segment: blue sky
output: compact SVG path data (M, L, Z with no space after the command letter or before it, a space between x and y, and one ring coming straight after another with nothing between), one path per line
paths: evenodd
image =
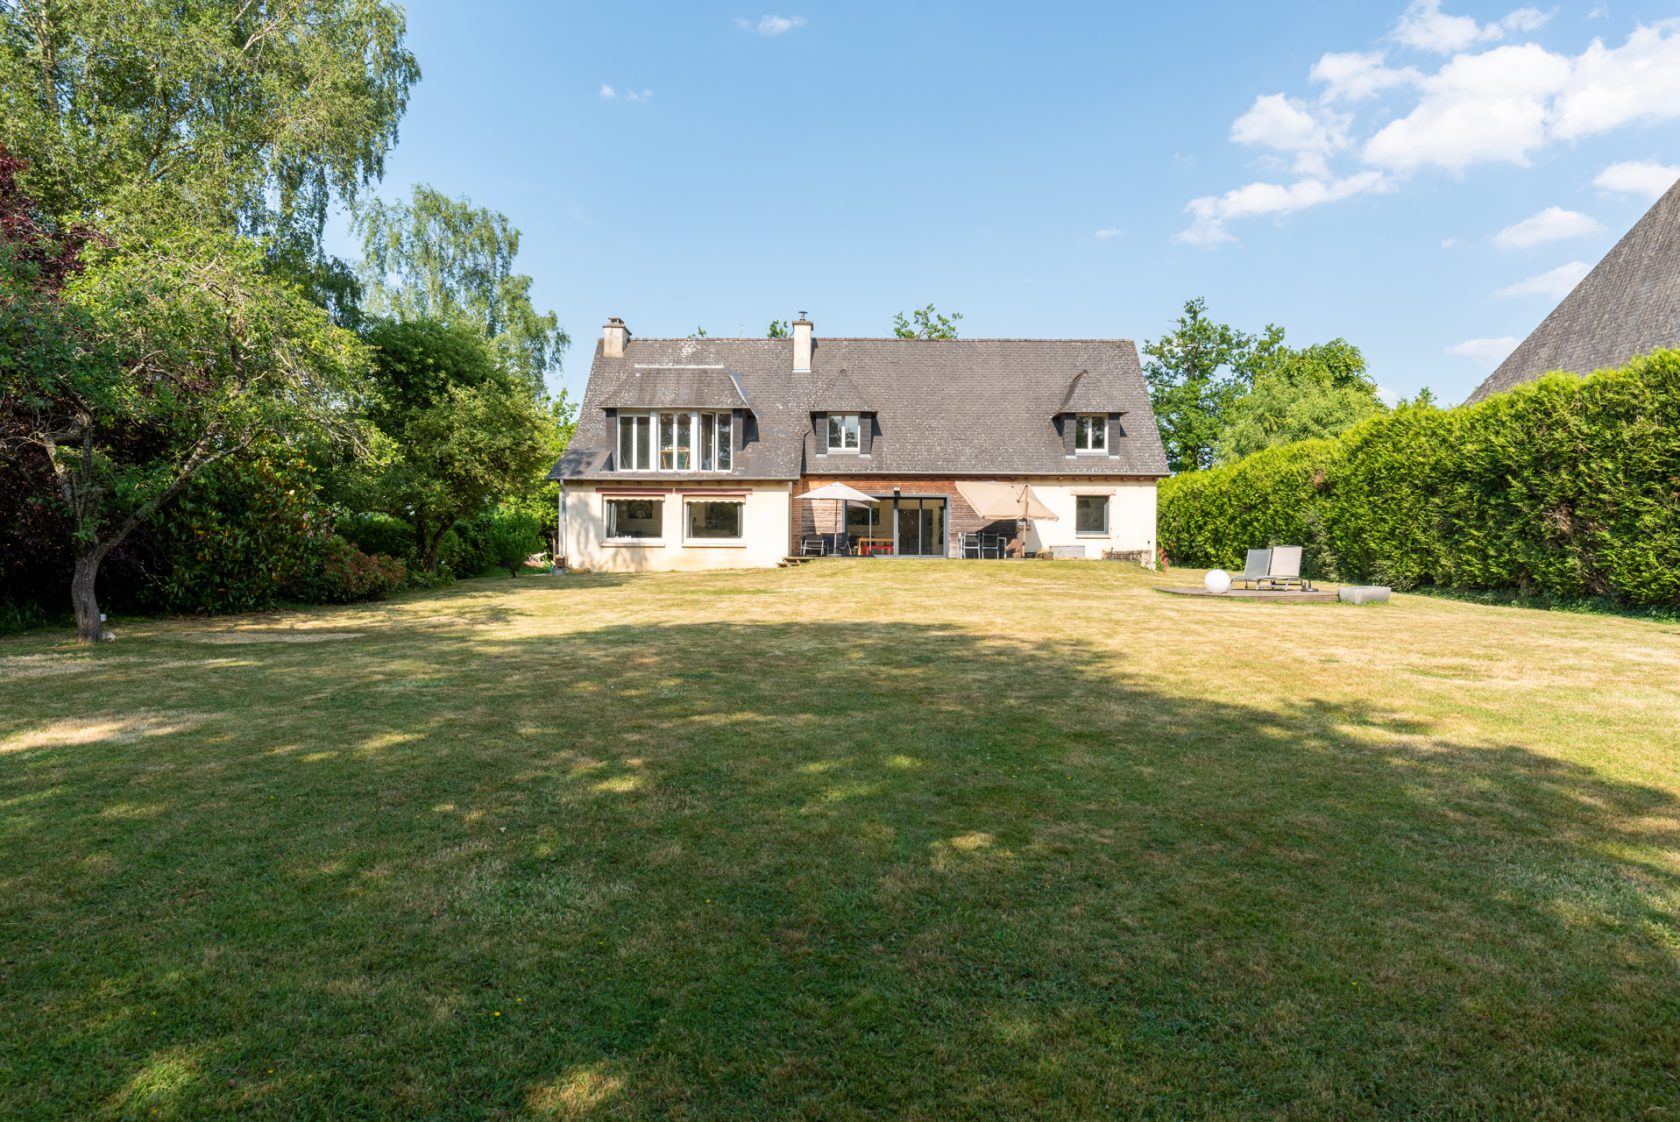
M1451 3L1152 4L796 3L769 9L706 3L471 3L419 0L408 5L410 40L424 70L378 193L395 198L419 181L506 212L525 235L518 264L575 339L557 383L579 393L601 322L620 314L637 335L762 335L769 320L809 310L819 336L887 334L893 312L929 303L964 314L964 336L1155 338L1167 329L1185 298L1204 295L1216 317L1251 330L1276 321L1297 344L1343 335L1363 348L1380 385L1403 396L1427 385L1446 401L1460 400L1647 208L1662 182L1680 175L1680 3L1592 0L1541 7Z

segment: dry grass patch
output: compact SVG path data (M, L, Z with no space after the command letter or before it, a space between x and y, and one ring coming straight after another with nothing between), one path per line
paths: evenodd
M113 648L81 652L54 634L0 640L0 1118L309 1118L1680 1117L1680 633L1671 625L1401 597L1387 606L1262 605L1162 597L1149 576L1116 564L821 562L790 572L485 580L374 605L226 620L128 621Z

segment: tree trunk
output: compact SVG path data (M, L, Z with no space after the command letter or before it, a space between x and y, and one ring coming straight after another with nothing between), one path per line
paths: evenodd
M105 630L96 595L96 583L99 566L103 555L99 550L76 557L72 582L72 597L77 623L77 637L80 642L91 644L110 640L115 637Z

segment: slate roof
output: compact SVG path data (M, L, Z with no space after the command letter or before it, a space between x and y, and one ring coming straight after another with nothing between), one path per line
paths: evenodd
M837 413L871 413L875 411L873 406L845 369L841 369L814 396L811 402L811 409Z
M1556 369L1585 375L1599 369L1623 365L1632 358L1658 348L1680 345L1680 184L1676 183L1467 400L1470 404Z
M723 367L670 366L652 367L634 366L618 383L604 393L600 402L602 408L681 408L719 410L748 409L752 408L734 377Z
M1169 472L1133 341L1124 339L1086 340L816 338L811 373L794 373L790 339L632 339L621 358L605 358L598 340L574 438L549 478L682 481L721 478L792 481L807 473L836 476L921 475L953 477L1121 475L1164 476ZM607 424L607 403L682 391L649 388L649 379L681 376L676 368L721 367L753 408L746 441L729 474L611 471L613 436ZM869 456L819 454L812 430L812 412L843 410L826 402L830 386L866 402L877 418ZM1053 420L1070 396L1070 388L1079 391L1082 411L1122 413L1121 432L1107 456L1069 458ZM635 393L618 393L634 370L640 373Z

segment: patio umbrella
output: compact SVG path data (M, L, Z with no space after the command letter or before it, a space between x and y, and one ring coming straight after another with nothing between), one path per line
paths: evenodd
M842 511L846 505L862 505L872 507L875 500L871 496L837 481L823 486L798 496L803 501L837 501ZM844 520L841 516L841 535L845 534Z
M1057 516L1029 484L996 482L961 482L956 485L958 491L983 520L1016 519L1018 536L1024 541L1026 524L1029 519L1044 520L1058 520Z

